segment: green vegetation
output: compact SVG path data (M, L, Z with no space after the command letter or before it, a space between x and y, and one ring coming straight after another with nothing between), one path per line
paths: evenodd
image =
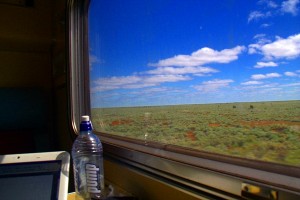
M148 140L177 145L205 151L252 159L256 159L297 166L300 166L300 101L284 101L280 102L263 102L211 104L164 106L146 107L114 108L96 108L92 109L92 116L94 128L98 131L144 140Z

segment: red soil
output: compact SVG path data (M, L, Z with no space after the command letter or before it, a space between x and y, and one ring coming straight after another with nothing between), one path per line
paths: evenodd
M207 126L212 127L218 127L222 125L218 123L217 123L211 123Z
M198 140L197 139L195 133L192 131L187 131L186 133L186 137L191 140L194 141Z
M132 120L115 120L113 121L112 121L110 125L112 126L116 126L120 125L129 124L133 122Z

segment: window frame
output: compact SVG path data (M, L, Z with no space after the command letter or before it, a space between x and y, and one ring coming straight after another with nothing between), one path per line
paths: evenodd
M186 187L192 188L200 194L208 194L227 199L229 198L238 199L242 197L242 188L244 183L247 183L276 190L279 194L281 199L294 199L300 196L300 168L297 167L239 158L200 151L196 151L188 148L148 141L143 141L104 133L96 132L101 138L104 148L104 154L105 158L117 161L141 171L149 173L162 180L168 180ZM88 9L89 1L79 0L68 0L69 34L69 63L70 67L69 78L69 100L70 116L71 125L75 134L78 134L79 121L81 115L91 113L89 89L89 76L88 30Z
M71 128L77 136L79 133L79 128L80 120L82 115L90 115L90 104L89 91L89 72L88 65L89 67L88 42L88 12L89 4L90 0L67 0L67 10L68 44L68 66L69 64L68 73L68 102L70 114L70 123Z

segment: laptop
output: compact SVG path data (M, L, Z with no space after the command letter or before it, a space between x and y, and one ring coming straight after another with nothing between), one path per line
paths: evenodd
M61 151L59 152L48 152L40 153L20 154L0 155L0 200L18 200L20 199L25 200L67 200L68 190L68 183L70 160L70 156L68 152Z

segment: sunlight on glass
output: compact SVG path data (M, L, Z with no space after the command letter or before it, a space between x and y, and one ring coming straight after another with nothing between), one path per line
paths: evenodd
M90 5L89 18L90 82L93 126L98 131L144 140L146 145L150 141L172 144L210 152L240 157L300 166L300 16L300 1L296 0L273 1L269 0L248 1L238 0L210 0L204 1L186 0L182 1L160 0L147 1L135 0L124 1L120 0L93 0Z

